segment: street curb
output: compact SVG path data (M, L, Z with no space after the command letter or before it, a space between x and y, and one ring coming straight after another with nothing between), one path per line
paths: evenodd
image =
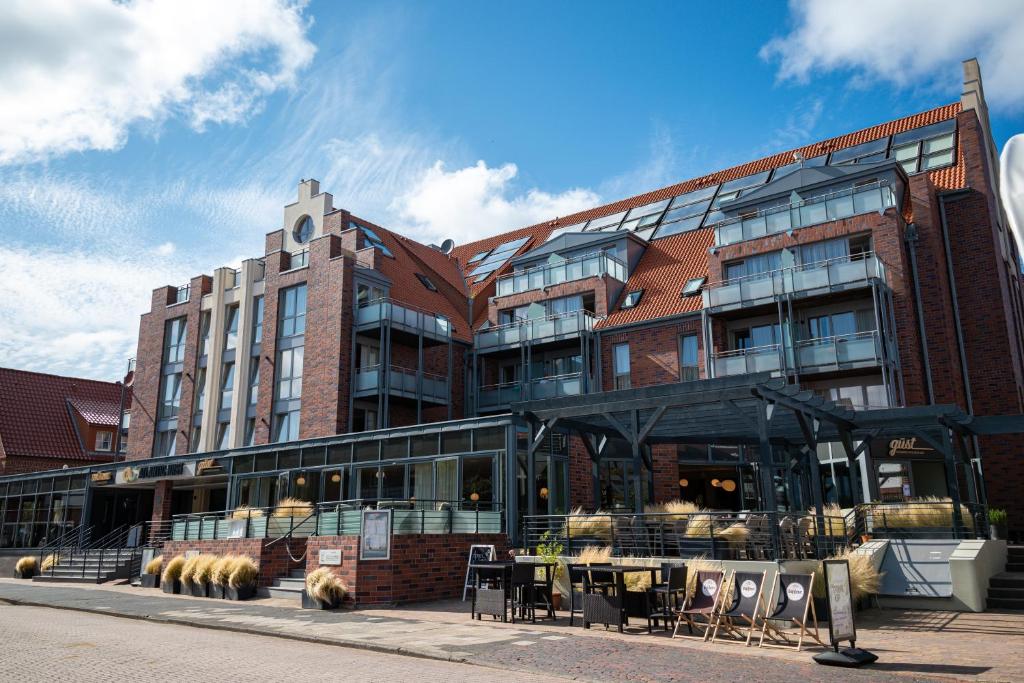
M447 662L469 664L483 668L491 668L471 661L463 657L443 656L415 648L388 647L365 642L325 638L280 632L270 632L242 626L201 623L178 618L149 615L139 615L93 608L38 602L4 596L0 598L0 604L67 610L163 624L167 624L253 635L272 637L316 644L333 646Z

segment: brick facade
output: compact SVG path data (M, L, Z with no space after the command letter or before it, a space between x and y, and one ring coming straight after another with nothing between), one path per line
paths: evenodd
M256 561L259 568L258 587L272 586L274 579L290 576L290 571L302 568L302 562L293 560L292 557L301 557L306 548L306 539L293 538L287 543L283 540L271 544L275 539L241 539L174 541L166 541L163 546L163 557L165 565L172 557L194 551L205 553L246 555Z

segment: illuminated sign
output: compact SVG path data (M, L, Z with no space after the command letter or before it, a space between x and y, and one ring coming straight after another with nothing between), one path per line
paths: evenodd
M916 436L909 438L896 438L889 441L888 446L888 455L891 457L921 455L930 455L935 453L933 448L923 445L918 445L918 440Z

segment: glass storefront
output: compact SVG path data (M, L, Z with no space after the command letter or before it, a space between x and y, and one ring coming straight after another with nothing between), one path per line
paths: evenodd
M40 547L56 539L66 530L74 527L80 522L85 498L85 477L55 476L50 477L0 483L0 548L23 547Z

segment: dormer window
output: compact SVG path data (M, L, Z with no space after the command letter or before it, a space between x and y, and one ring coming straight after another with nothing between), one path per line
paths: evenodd
M683 297L692 297L699 293L706 281L706 277L690 278L685 284L680 295Z
M438 292L437 288L431 280L425 275L416 272L416 276L424 287L431 291Z
M353 223L353 225L358 225L362 232L366 241L371 247L379 249L384 255L394 259L394 257L392 253L383 243L379 236L374 231L369 228Z
M629 309L635 307L641 300L644 290L640 289L629 292L624 299L620 307L623 310Z

